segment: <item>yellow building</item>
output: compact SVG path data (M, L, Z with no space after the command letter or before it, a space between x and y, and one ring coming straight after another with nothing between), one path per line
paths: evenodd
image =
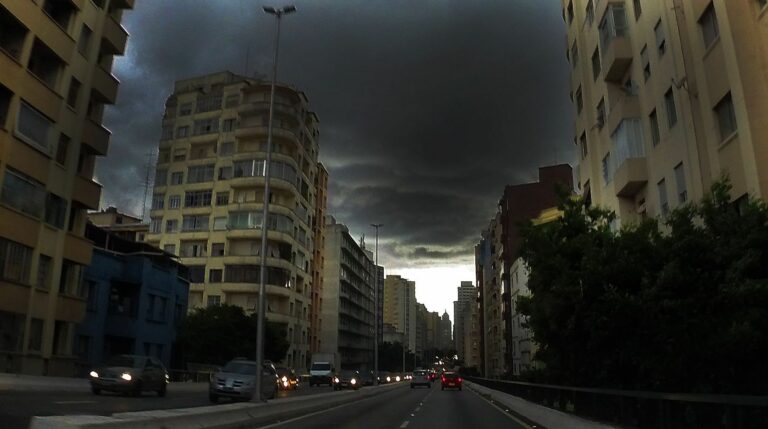
M162 129L147 242L179 256L182 263L189 268L190 286L189 308L226 304L241 306L249 313L256 310L260 277L261 230L270 87L268 82L221 72L176 82L173 93L167 100ZM316 230L313 225L324 220L315 218L316 210L318 163L318 118L310 109L305 94L281 83L276 89L270 206L267 265L267 320L285 325L290 346L284 364L300 369L305 368L309 349L309 315L312 286L311 262L314 257Z
M735 201L748 195L768 198L768 54L768 16L766 0L626 0L562 0L563 14L567 27L567 54L571 67L571 93L576 112L575 139L580 148L579 188L591 202L613 209L622 222L633 221L645 216L664 216L668 211L685 202L699 199L723 173L728 174L734 187L732 195Z
M75 325L84 318L87 297L80 281L83 270L91 261L92 245L84 236L87 209L98 209L102 187L92 180L96 156L106 155L111 133L101 125L104 105L115 103L119 81L111 74L113 57L124 53L128 34L120 24L123 10L133 8L133 0L0 0L0 172L0 363L0 371L58 375L74 375L78 353L87 353L89 345L74 338Z
M416 286L414 281L410 281L398 275L386 275L384 282L383 323L393 326L397 332L403 333L406 344L407 350L412 351L416 351L416 315L417 303L415 295Z
M314 353L320 350L320 333L322 329L322 305L323 301L322 296L324 279L323 274L325 261L324 257L325 235L325 220L327 205L328 172L322 163L318 163L318 169L315 178L316 197L315 198L315 214L314 219L319 220L313 223L312 227L314 240L314 255L311 262L312 278L312 286L310 312L310 351Z

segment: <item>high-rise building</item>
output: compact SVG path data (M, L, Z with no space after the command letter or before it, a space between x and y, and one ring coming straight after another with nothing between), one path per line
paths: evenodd
M732 198L737 201L749 195L765 199L768 195L768 128L764 125L768 112L768 89L765 64L768 60L768 31L765 0L656 0L617 2L589 0L562 0L563 14L567 28L567 54L571 67L571 92L576 115L574 140L579 146L578 188L589 202L614 210L620 223L635 222L645 217L666 216L671 209L702 197L713 181L727 173L733 186Z
M84 318L86 310L85 292L80 281L85 267L91 263L92 243L85 238L86 210L99 208L101 186L92 180L96 157L106 155L111 133L101 125L105 104L115 104L119 82L111 73L113 57L124 53L128 35L120 24L123 10L133 8L133 0L71 1L40 0L36 1L0 0L0 174L0 358L3 370L34 374L75 375L75 325Z
M479 311L479 305L475 300L464 309L463 316L463 334L464 338L463 343L462 359L465 367L472 368L480 370L480 344Z
M462 281L457 289L457 301L454 301L454 329L453 334L454 346L460 359L464 360L464 313L469 310L468 306L476 304L477 296L477 291L471 281Z
M320 333L320 352L333 353L338 357L338 368L364 370L369 371L373 369L374 333L374 281L375 266L368 252L352 238L347 227L337 222L328 215L325 229L324 264L323 276L324 282L321 312L323 323Z
M415 355L421 362L425 362L425 353L428 349L427 344L427 319L429 313L425 305L421 303L417 303L416 308L416 336Z
M403 333L406 343L407 350L412 351L416 350L416 313L415 282L407 280L398 275L389 275L385 277L384 294L384 323L394 326L397 331Z
M270 87L268 82L236 75L228 71L177 81L166 103L154 185L148 242L178 256L189 269L190 288L189 305L191 309L225 303L240 306L250 313L256 311L260 278L265 165L269 119ZM270 167L270 211L268 219L266 290L266 319L284 326L290 346L283 364L299 369L304 368L309 357L309 309L312 297L312 259L316 256L314 240L318 233L314 225L324 219L316 219L317 183L326 183L322 172L318 174L318 118L310 111L306 94L288 85L278 84L276 88L273 128L272 161Z
M323 251L325 244L325 221L327 202L328 172L322 163L318 163L317 175L315 177L315 186L316 190L314 215L311 226L314 239L314 254L310 265L312 273L311 298L310 311L310 352L315 352L319 351L320 345L320 332L322 328L322 300L324 261ZM308 361L306 365L311 365Z
M377 266L377 275L376 279L377 285L377 297L378 301L377 303L378 309L377 313L378 321L377 319L378 329L378 343L381 344L384 342L384 293L385 271L383 266Z
M439 328L439 348L443 350L453 349L454 345L452 335L452 323L446 309L441 317Z
M425 317L426 317L426 325L425 346L425 350L434 350L438 348L438 341L440 325L440 316L438 312L428 312Z

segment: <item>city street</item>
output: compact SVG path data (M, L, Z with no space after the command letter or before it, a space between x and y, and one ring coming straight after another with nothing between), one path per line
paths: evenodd
M363 428L367 429L416 428L462 428L481 427L485 429L503 428L523 429L518 423L477 395L466 388L462 391L452 390L441 391L439 381L429 389L423 387L414 389L407 388L408 384L372 398L302 417L283 423L275 424L263 427L273 429L322 429L326 428L353 429Z
M196 407L209 405L207 391L208 383L181 383L169 385L167 397L161 398L147 391L139 398L111 393L107 393L97 396L82 388L64 390L44 390L39 388L32 390L15 390L0 389L0 426L6 429L26 429L31 416L88 414L93 415L110 415L114 413L136 411ZM305 383L295 391L279 391L278 400L283 397L324 393L333 391L328 387L310 387ZM220 400L221 404L231 403L226 400Z

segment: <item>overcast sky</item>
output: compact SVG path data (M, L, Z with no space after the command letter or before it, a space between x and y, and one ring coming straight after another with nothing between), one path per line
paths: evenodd
M304 90L320 120L320 158L330 171L329 213L348 226L356 238L365 233L368 246L373 246L372 222L382 223L379 260L389 272L406 273L417 282L417 297L433 311L450 310L460 280L474 280L473 246L491 217L505 185L536 180L538 166L573 161L572 111L568 97L568 65L565 58L565 28L557 0L296 0L297 13L284 18L281 42L279 79ZM269 73L275 21L261 11L262 0L141 0L122 20L130 35L126 56L116 59L114 72L121 82L117 104L106 112L105 124L114 132L108 156L98 162L97 177L104 186L102 206L113 205L128 212L141 213L147 153L157 151L163 105L176 80L223 70L239 73Z

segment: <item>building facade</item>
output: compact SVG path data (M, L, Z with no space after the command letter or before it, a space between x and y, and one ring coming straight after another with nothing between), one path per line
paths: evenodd
M110 207L101 211L88 213L88 221L94 225L112 233L123 239L130 241L136 241L140 242L144 241L149 230L149 224L143 223L140 218L120 212L114 207Z
M321 315L323 323L320 333L320 352L336 354L339 358L339 369L373 370L374 334L374 281L375 266L368 253L350 236L347 226L335 222L332 217L328 216L325 228L324 267L323 276L324 280Z
M413 351L416 349L416 313L415 282L407 280L398 275L389 275L385 277L384 294L384 324L389 324L393 326L400 332L404 334L406 350Z
M454 344L452 334L452 323L446 309L441 317L439 328L438 339L438 344L440 349L443 350L454 349Z
M578 188L589 202L614 210L620 223L635 222L645 217L662 217L679 205L700 199L714 181L726 174L733 185L732 196L735 201L748 196L768 198L768 128L764 122L768 111L768 86L766 82L768 55L768 30L765 0L668 0L624 1L562 0L563 14L567 27L567 56L571 66L571 92L576 113L575 141L579 146Z
M242 307L248 314L256 311L260 278L265 165L269 116L270 86L268 82L239 76L229 72L222 72L175 82L173 93L166 100L150 216L150 229L147 242L179 256L189 270L190 287L189 306L194 308L225 303ZM309 355L309 315L312 287L311 265L315 248L312 224L323 220L314 218L316 213L318 162L318 118L310 109L304 92L280 83L276 88L272 157L270 168L270 212L268 218L266 292L267 320L284 325L290 346L282 364L299 369L305 368Z
M479 305L476 300L466 307L463 313L463 325L462 334L464 338L463 343L462 359L465 367L472 368L480 371L480 366L481 352L480 346L481 342L480 338L479 315Z
M313 218L311 227L314 239L313 257L310 265L312 273L310 316L310 352L313 353L319 351L320 343L320 331L322 328L322 300L323 282L324 260L323 251L325 244L325 224L327 204L328 172L322 163L318 163L318 168L315 180L316 195L315 200L315 214Z
M518 258L511 267L511 287L510 291L512 299L511 316L512 323L511 336L512 361L510 367L512 374L518 376L523 372L533 368L533 358L537 349L531 330L526 326L527 318L519 313L516 307L516 301L517 297L530 295L530 291L527 286L528 282L528 271L522 258Z
M89 224L86 228L86 237L94 242L93 262L84 272L84 287L87 291L86 317L76 330L75 348L78 359L79 376L84 376L94 367L116 354L138 354L158 357L167 367L171 369L177 328L187 310L189 283L186 277L186 268L178 263L175 257L147 244L124 239L116 234Z
M504 340L505 330L502 312L502 280L503 266L502 251L503 247L502 234L501 214L497 213L495 217L491 220L487 229L482 232L480 241L476 247L476 269L480 309L479 313L481 336L481 371L485 377L500 377L506 370L504 363L504 352L506 348Z
M119 82L111 73L113 57L124 53L128 34L120 24L123 10L133 8L133 0L69 1L36 1L0 0L0 182L0 363L0 371L58 375L74 375L77 359L73 349L75 325L84 318L86 307L85 292L80 281L85 267L91 263L92 245L84 236L87 210L99 208L101 188L93 179L96 157L106 155L111 133L101 125L105 104L115 104Z
M464 313L470 311L470 305L476 305L477 301L477 292L471 281L462 281L457 289L457 301L454 301L454 328L453 333L454 345L460 360L464 360L464 343L465 339L464 330Z

